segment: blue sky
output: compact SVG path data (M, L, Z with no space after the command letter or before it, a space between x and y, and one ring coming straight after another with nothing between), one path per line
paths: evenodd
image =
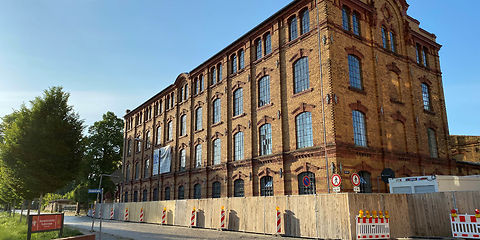
M123 116L125 110L134 108L173 82L180 73L189 71L219 51L290 2L290 0L244 0L240 1L208 0L199 1L189 0L168 1L164 0L76 0L2 0L0 11L0 116L10 113L22 104L41 94L42 90L52 86L62 85L71 95L71 103L89 126L107 111L113 111L119 116ZM440 52L450 134L480 135L479 112L474 109L480 105L480 99L475 97L480 88L480 82L476 76L476 68L480 66L475 57L480 53L477 42L480 32L475 30L471 25L478 22L476 9L480 8L480 1L457 0L454 5L449 1L427 0L409 0L410 7L408 14L421 21L421 27L437 35L437 41L444 46Z

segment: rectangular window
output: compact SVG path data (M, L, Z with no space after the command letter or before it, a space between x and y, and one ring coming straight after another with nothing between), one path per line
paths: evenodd
M360 26L359 17L357 12L354 12L352 15L352 19L353 33L358 36L360 35Z
M297 21L296 17L292 17L289 22L289 41L295 40L298 36L297 29Z
M203 145L199 144L195 147L195 167L198 168L202 166L202 146Z
M423 60L423 64L426 68L427 67L429 66L428 61L427 55L428 51L429 50L425 47L423 47L422 54Z
M232 54L231 61L231 73L233 74L237 72L237 57L235 53L233 56Z
M236 161L245 159L244 158L244 134L243 132L239 132L234 135L234 160Z
M220 99L216 99L213 103L213 124L219 123L221 120L221 103Z
M416 46L416 58L417 64L421 64L421 58L422 60L421 53L421 45L417 43Z
M195 122L195 130L197 131L202 129L202 108L200 107L201 108L197 108L195 112L196 121Z
M350 31L350 24L349 22L350 18L349 14L349 10L344 7L343 6L342 13L342 19L343 29L347 31Z
M217 76L216 69L215 67L211 69L211 85L212 85L216 84L217 80Z
M437 144L436 135L434 130L430 128L428 128L427 131L428 136L428 140L430 155L431 158L438 158L438 151Z
M245 67L244 58L244 50L242 50L244 49L240 50L239 55L239 69L243 69Z
M174 140L173 139L173 132L172 121L169 121L167 124L167 137L168 141Z
M256 56L255 54L256 58L255 59L257 60L261 58L262 58L262 43L260 38L256 40L255 42Z
M204 89L204 76L202 75L200 75L199 80L199 92L202 92Z
M186 120L186 114L185 114L181 116L181 121L180 132L180 136L185 136L186 134L186 129L187 125Z
M422 90L422 94L423 104L424 110L430 111L432 110L431 106L430 97L429 86L427 84L423 83L421 85Z
M396 52L396 43L395 34L392 32L390 32L390 36L391 50L392 52Z
M161 126L157 127L156 138L156 143L157 145L161 143L161 135L162 137L161 127L159 127Z
M269 124L265 124L260 127L260 154L261 156L271 154L272 152L272 142L271 129L271 125Z
M359 111L354 110L352 113L353 124L354 132L354 141L356 146L367 147L366 131L365 122L365 117L363 113Z
M309 87L309 72L308 61L308 57L302 57L294 63L294 93L298 93L307 90Z
M196 95L199 93L198 88L199 87L198 78L195 78L193 82L193 94Z
M213 142L213 164L216 165L221 163L221 140L219 139L215 139Z
M259 99L258 106L261 107L270 103L270 78L268 75L263 77L259 80L258 86L259 84Z
M310 20L309 15L309 11L310 10L306 9L301 13L301 34L305 34L306 33L310 30L309 28Z
M243 90L244 89L240 88L236 90L235 90L233 95L233 116L238 116L242 114L243 112Z
M219 83L222 79L222 64L218 64L218 72L217 79Z
M184 149L183 148L180 152L180 170L185 170L186 166L186 150Z
M272 34L268 33L264 36L265 51L265 55L266 55L270 54L272 50L271 41L271 35Z
M349 74L350 86L357 89L363 89L363 86L361 76L361 74L360 59L353 55L348 55Z
M384 49L388 49L388 43L387 32L385 28L383 26L381 29L382 39L383 47Z

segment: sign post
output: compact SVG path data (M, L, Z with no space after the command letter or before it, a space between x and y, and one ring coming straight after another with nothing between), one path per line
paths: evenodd
M47 232L54 231L59 231L58 238L62 237L63 233L64 221L64 214L62 213L60 214L51 214L29 215L28 217L28 221L27 240L31 240L31 233Z
M331 180L331 182L333 186L333 190L335 193L339 193L340 192L340 188L341 182L342 181L341 176L337 174L333 174Z
M360 177L357 173L353 173L351 176L351 181L353 186L354 186L353 188L354 192L358 193L359 191L360 193L360 186L359 188L360 182Z

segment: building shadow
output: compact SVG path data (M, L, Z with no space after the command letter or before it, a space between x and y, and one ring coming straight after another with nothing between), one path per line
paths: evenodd
M300 237L300 223L299 219L295 216L295 213L289 210L286 210L284 214L284 225L285 235L287 236Z
M230 210L229 212L228 225L228 229L231 230L235 231L239 231L239 218L236 211L234 210Z

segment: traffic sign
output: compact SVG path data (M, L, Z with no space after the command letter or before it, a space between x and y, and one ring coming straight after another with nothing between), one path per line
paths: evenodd
M360 187L356 186L354 186L353 190L355 190L353 191L357 193L360 192Z
M359 186L360 184L360 178L358 174L357 173L353 173L351 176L351 181L354 186Z
M302 181L304 186L307 187L309 187L311 183L311 181L309 177L308 176L304 176Z
M341 176L337 174L333 174L331 180L332 185L335 187L336 187L340 186L342 179L341 181Z
M333 192L338 193L340 192L340 187L333 187Z
M102 192L101 189L88 189L88 193L93 193L100 194Z

